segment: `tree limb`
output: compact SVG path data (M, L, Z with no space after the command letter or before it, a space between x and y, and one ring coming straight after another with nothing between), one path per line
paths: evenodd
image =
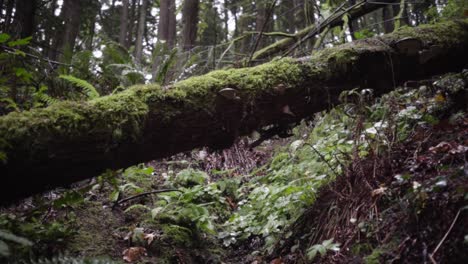
M407 80L415 80L442 73L462 70L468 60L468 19L412 28L403 28L391 34L353 42L316 52L310 57L300 59L284 58L254 67L216 71L176 83L169 87L161 87L156 84L135 86L123 92L83 102L60 102L45 108L13 113L0 117L0 173L2 181L0 188L0 201L4 203L22 197L98 175L108 169L117 169L205 146L215 149L222 149L230 146L238 137L270 125L281 125L293 123L316 112L325 110L337 103L339 94L343 91L358 87L373 88L376 95L390 91L394 86ZM413 53L409 54L404 50L399 50L398 44L409 39L416 39L423 44Z

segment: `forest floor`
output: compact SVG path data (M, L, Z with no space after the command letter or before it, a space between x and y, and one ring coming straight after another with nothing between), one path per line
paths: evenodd
M374 98L369 91L350 91L342 95L342 104L329 111L318 113L294 129L292 138L268 140L253 150L249 149L250 138L241 139L229 149L217 153L202 149L118 171L109 171L97 178L27 199L0 211L0 254L7 263L270 263L465 263L468 259L468 129L467 100L468 72L458 73L406 84L380 98Z

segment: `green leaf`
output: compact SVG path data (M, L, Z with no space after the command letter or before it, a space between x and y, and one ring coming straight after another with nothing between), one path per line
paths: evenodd
M1 33L0 36L0 43L4 43L10 39L10 35L5 33Z
M31 73L26 70L25 68L20 67L16 68L16 67L14 68L15 74L16 76L27 82L29 82L32 78L33 77Z
M26 57L26 53L20 50L15 50L14 54L17 55L21 56L22 57Z
M115 190L110 194L110 198L111 202L116 202L118 200L120 192L118 191L120 190Z
M317 249L313 248L313 249L307 251L307 255L308 259L312 261L314 258L315 260L315 258L317 254Z
M32 36L26 38L20 39L13 41L8 42L8 46L12 47L17 46L23 46L29 44L32 39Z
M33 244L32 242L25 238L18 236L15 235L5 230L0 230L0 237L1 239L14 242L24 246L32 246Z
M96 98L100 96L96 88L91 84L86 81L71 75L60 75L59 78L63 79L83 89L83 91L87 94L88 98L88 99L92 99Z
M161 207L157 207L153 209L152 208L151 213L152 219L153 219L165 208Z
M318 245L317 249L321 256L325 256L326 252L326 247L322 245Z

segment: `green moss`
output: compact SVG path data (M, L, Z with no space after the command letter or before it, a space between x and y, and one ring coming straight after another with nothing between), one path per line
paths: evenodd
M422 25L415 28L407 27L402 27L392 34L385 36L385 38L395 40L408 37L412 37L420 39L427 44L436 45L443 45L447 47L453 46L465 41L468 37L468 32L466 29L468 26L468 18L463 20L459 20L449 21L441 23L433 24Z
M382 263L380 260L381 257L384 253L383 249L377 248L373 250L372 253L364 258L364 263L369 264L377 264Z
M109 209L102 208L101 203L93 203L89 202L77 209L77 222L78 228L77 233L71 240L67 249L76 255L90 257L107 255L112 251L117 255L121 253L116 240L111 238L114 231L124 224L118 220L120 219Z
M251 103L267 93L273 93L273 88L280 84L292 89L303 89L304 80L322 81L352 71L360 55L364 52L391 52L389 45L392 41L406 37L419 37L423 42L441 45L447 49L468 39L468 19L456 21L450 21L434 25L424 25L418 28L403 28L394 33L382 37L359 41L320 51L313 55L310 63L303 63L290 58L279 59L255 67L215 71L202 76L194 77L177 83L165 90L155 84L135 86L123 92L103 97L87 102L61 102L44 109L36 109L19 113L11 113L0 118L0 151L3 161L10 158L12 152L21 157L25 153L31 157L49 155L51 142L80 142L92 136L99 148L109 151L123 143L139 142L147 119L150 115L152 122L168 123L173 121L175 117L192 112L202 111L211 114L215 111L217 92L228 87L237 89L244 105Z
M191 230L185 227L184 227L177 225L167 224L163 224L161 228L163 232L163 240L170 243L171 244L181 247L189 247L196 243L195 238Z

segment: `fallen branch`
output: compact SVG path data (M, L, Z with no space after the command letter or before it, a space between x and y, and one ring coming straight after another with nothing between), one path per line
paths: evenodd
M457 213L451 224L449 228L443 237L434 250L429 256L433 264L437 264L437 263L434 258L434 256L437 252L450 233L459 217L460 214L462 210L461 208Z
M376 96L389 91L397 84L451 71L459 71L465 66L468 56L468 19L412 28L403 28L392 34L354 42L316 52L310 57L299 59L285 58L254 67L216 71L176 83L169 87L161 87L155 84L136 86L122 92L84 102L60 102L45 108L13 113L0 117L0 173L2 180L0 187L0 199L3 203L59 186L65 186L77 181L96 176L108 169L118 169L206 146L216 150L231 146L238 137L269 126L284 126L294 123L319 111L325 110L336 104L341 92L359 87L374 89ZM407 41L421 43L410 50L400 47Z

